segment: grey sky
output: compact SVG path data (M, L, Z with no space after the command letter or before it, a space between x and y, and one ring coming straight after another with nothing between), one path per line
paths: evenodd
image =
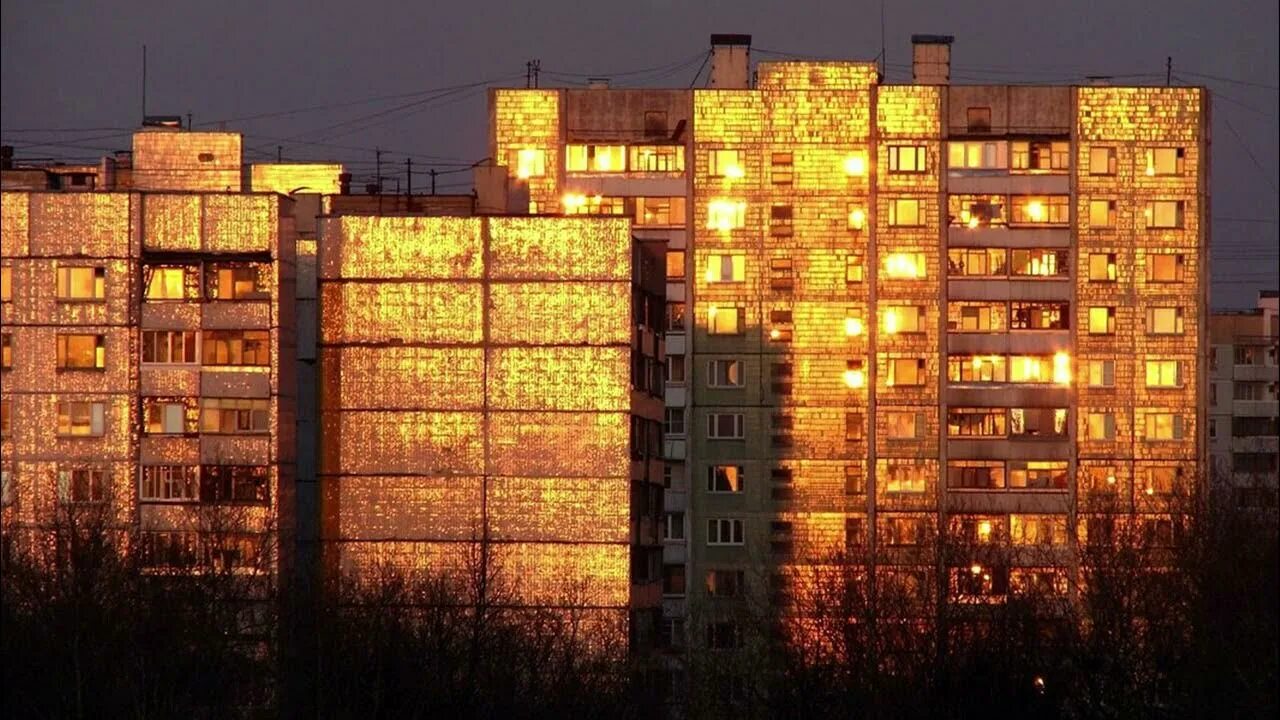
M689 86L701 58L682 67L706 48L710 32L750 32L758 49L871 61L881 48L879 3L838 1L614 2L382 2L265 0L84 2L69 0L4 0L0 7L0 131L21 157L89 157L128 145L127 135L104 137L118 130L48 134L27 131L54 128L130 128L140 120L140 45L149 45L148 112L155 114L193 114L197 123L472 83L505 76L509 85L523 86L526 59L541 59L544 85L556 84L552 72L608 75L658 85ZM970 2L912 0L887 3L886 33L890 82L909 78L910 33L953 34L953 78L960 83L1018 81L1072 82L1088 74L1151 74L1133 82L1163 83L1165 56L1173 56L1174 75L1214 90L1213 164L1213 305L1251 307L1258 287L1278 287L1277 185L1280 181L1278 8L1275 0L1240 1ZM359 174L373 174L373 146L388 147L383 174L403 177L405 152L416 153L415 169L429 168L431 155L469 162L485 155L485 94L476 88L341 127L325 128L428 97L420 96L227 124L246 133L249 160L273 157L280 144L287 159L343 159ZM440 177L441 191L458 191L465 174ZM663 66L669 70L623 77L618 72ZM298 139L317 140L343 148L298 144Z

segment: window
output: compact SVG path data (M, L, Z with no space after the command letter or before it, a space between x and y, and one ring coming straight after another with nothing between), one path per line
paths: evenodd
M13 350L12 333L0 333L0 369L11 369L13 365Z
M865 417L864 413L850 412L845 413L845 442L856 442L865 439Z
M159 331L143 330L142 335L142 362L160 364L192 364L197 362L197 336L195 332L163 330Z
M1011 327L1016 330L1060 330L1069 329L1069 305L1065 303L1053 303L1013 302L1011 308L1013 320Z
M739 307L718 307L713 305L708 307L708 333L714 335L733 335L742 333L745 325L745 308Z
M1007 411L1002 408L960 408L952 407L947 410L947 431L949 437L1005 437L1007 433Z
M57 272L57 300L62 301L100 301L105 299L105 283L106 269L102 267L58 267Z
M1151 388L1177 388L1182 386L1181 362L1174 360L1149 360L1145 362L1146 376L1146 387Z
M949 355L948 360L948 381L955 383L1002 383L1007 381L1007 361L1004 355Z
M680 541L684 540L684 512L665 512L663 518L662 537L664 541Z
M950 170L988 169L1001 169L998 144L994 142L972 141L953 141L948 143L948 166Z
M681 407L667 407L664 411L664 431L667 436L684 436L686 433L685 416L685 408Z
M1067 225L1070 221L1069 195L1053 195L1051 196L1018 196L1011 198L1012 210L1010 222L1014 224L1047 225Z
M1003 248L953 248L948 250L948 276L986 277L1002 277L1008 273L1006 261L1007 253Z
M884 527L886 544L892 546L910 546L922 544L924 539L924 525L921 518L913 517L899 517L887 517Z
M1093 175L1115 175L1117 171L1117 159L1116 148L1107 146L1092 146L1089 151L1089 161L1088 174Z
M57 368L62 369L101 369L105 367L105 336L96 334L67 334L59 333L57 337Z
M270 400L266 399L228 398L201 398L200 427L202 433L241 434L268 432Z
M866 213L862 206L857 204L852 204L848 206L847 221L847 228L856 231L862 231L866 223Z
M1090 360L1087 362L1088 378L1088 387L1113 387L1115 374L1114 360Z
M1152 307L1147 309L1147 326L1149 334L1182 334L1184 330L1184 325L1182 307Z
M142 561L146 567L169 567L173 568L192 567L197 563L198 554L198 535L193 532L165 532L143 531L140 538Z
M1088 207L1090 228L1110 228L1116 226L1117 216L1117 201L1108 199L1091 199Z
M567 215L616 216L622 216L627 214L627 199L622 197L596 195L588 196L574 193L570 193L565 195L562 201Z
M714 178L719 177L733 179L739 179L745 176L741 155L738 150L728 149L719 149L709 151L709 176Z
M924 493L926 489L926 483L927 467L914 461L887 460L882 466L886 492L891 493Z
M630 163L629 169L633 172L660 172L665 173L684 172L685 168L684 145L642 145L629 147ZM665 128L665 119L663 124Z
M746 203L742 201L722 200L711 200L707 207L707 228L726 232L733 229L742 228L745 224L745 217Z
M1018 383L1049 383L1054 381L1054 357L1047 355L1015 355L1009 357L1010 381Z
M967 126L968 132L978 133L991 131L992 123L992 115L990 107L968 107L966 112Z
M13 279L12 267L8 265L0 266L0 302L11 302L13 294Z
M1051 515L1040 515L1018 514L1010 514L1011 538L1012 544L1017 545L1059 546L1067 544L1066 520L1065 516Z
M1116 331L1116 309L1113 307L1090 307L1088 310L1088 330L1089 334L1114 334Z
M1232 417L1232 437L1248 437L1271 436L1277 435L1277 419L1264 417Z
M924 308L919 306L888 306L884 309L883 320L883 328L887 334L910 333L923 333L926 329L923 322L924 318Z
M143 399L143 411L144 433L149 434L180 434L195 433L199 430L198 423L197 405L194 398L169 398L147 397Z
M885 255L884 268L885 276L890 279L905 279L909 280L924 279L927 273L926 255L922 252L896 252Z
M58 403L58 436L102 436L105 432L105 402L82 402L64 401Z
M707 418L707 439L744 439L744 417L742 413L708 413Z
M707 520L707 545L744 545L744 524L742 519L716 518Z
M684 250L667 250L665 257L665 277L670 280L678 280L683 281L685 278L685 261L686 255Z
M13 503L16 498L16 483L12 471L8 469L0 470L0 504L7 506Z
M58 488L59 500L64 503L98 503L106 501L109 488L106 470L98 469L78 468L74 469L58 469Z
M517 178L526 179L533 177L544 177L546 173L546 155L544 150L536 148L524 148L511 151L515 161L509 165L515 168Z
M713 650L730 650L740 646L740 636L737 625L732 622L712 622L707 624L707 633L706 646ZM736 681L731 681L733 686L729 690L731 697L742 697L742 691L737 689L741 685Z
M667 355L666 362L666 376L665 380L667 384L684 384L686 373L685 356L682 354Z
M792 260L786 257L776 257L769 260L770 279L770 289L780 291L789 291L793 289L794 283L794 278L793 274L794 268Z
M925 384L925 368L926 362L924 358L891 358L888 362L888 372L887 385L891 387L920 386Z
M776 237L790 237L793 233L793 209L791 205L785 204L773 204L770 209L770 235Z
M1080 469L1082 484L1080 489L1085 490L1091 495L1102 495L1107 496L1114 495L1117 491L1117 480L1115 466L1095 466Z
M168 300L181 301L187 299L187 280L188 268L184 266L154 266L148 265L143 268L145 283L145 299L149 301L161 301Z
M1066 172L1070 167L1070 156L1069 143L1065 141L1014 141L1010 143L1011 169L1015 171L1038 172Z
M644 112L643 117L644 134L646 138L660 138L668 135L668 115L666 111L649 110Z
M888 149L889 171L893 173L922 173L927 171L927 147L922 145L890 145Z
M1117 278L1117 255L1113 253L1089 253L1089 282L1115 282Z
M924 225L924 219L921 212L921 199L896 198L890 200L888 206L888 225L892 227L918 227Z
M12 413L11 404L11 400L6 398L0 401L0 436L7 437L11 434L11 417Z
M566 147L566 172L624 172L626 168L626 147L622 145L598 145L570 144Z
M717 388L743 388L743 362L738 360L710 360L708 364L708 387Z
M1185 420L1181 415L1165 412L1148 412L1145 416L1145 441L1182 440L1185 436Z
M1002 226L1006 224L1005 208L1006 202L1004 195L953 194L948 196L948 225L955 227L964 227L973 228Z
M194 501L198 499L199 478L197 466L177 465L144 465L141 469L140 499L144 501L167 501L171 502Z
M775 185L792 185L794 178L794 172L793 155L789 152L774 152L771 156L771 182Z
M1050 437L1065 436L1067 432L1068 412L1067 408L1010 408L1009 413L1009 430L1011 436L1020 437Z
M200 498L202 502L211 503L231 502L250 503L266 503L269 497L269 468L265 466L235 465L213 465L201 465L200 476Z
M270 332L265 330L213 330L204 332L202 340L203 358L203 366L270 366Z
M845 279L847 284L860 283L864 281L864 264L862 254L850 253L846 258Z
M998 461L968 460L950 460L947 467L947 481L949 487L961 489L1002 489L1005 485L1005 467L1003 463Z
M1087 412L1087 439L1094 440L1110 441L1116 439L1116 426L1114 412Z
M739 493L743 492L744 467L735 465L713 465L708 468L708 476L707 491L714 493Z
M1047 277L1064 277L1068 275L1069 255L1069 250L1043 249L1012 249L1011 254L1011 275L1016 276Z
M686 206L684 197L635 197L635 210L634 223L638 226L684 226L686 221Z
M266 264L250 263L248 264L210 264L206 270L207 297L212 300L270 300L270 293L265 281L271 269Z
M923 413L915 412L908 412L890 411L885 413L885 433L888 440L916 439L924 436L925 418Z
M948 304L948 332L983 332L1004 331L1006 327L1006 307L1002 304L990 304L954 302Z
M1147 258L1147 281L1155 283L1165 283L1182 282L1184 278L1184 256L1180 254L1149 254Z
M1185 166L1185 149L1180 147L1171 147L1169 148L1148 148L1145 152L1145 174L1149 176L1157 176L1180 175L1184 174Z
M1146 495L1171 495L1180 483L1181 475L1181 468L1175 466L1147 467L1145 475L1145 485L1143 491Z
M681 302L666 302L666 331L684 332L685 328L685 303Z
M686 592L686 577L685 566L682 564L663 564L663 594L670 596L683 596Z
M705 277L707 283L745 282L745 254L709 254L707 258L707 265Z
M1068 474L1068 463L1064 461L1010 461L1008 473L1009 487L1017 489L1063 490L1067 489Z
M1146 207L1145 216L1147 223L1147 227L1158 229L1179 229L1184 227L1185 213L1185 201L1173 201L1161 200L1149 202Z

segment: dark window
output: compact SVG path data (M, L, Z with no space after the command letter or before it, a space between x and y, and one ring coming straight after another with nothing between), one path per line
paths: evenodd
M668 132L668 117L666 111L646 111L644 114L644 132L646 138L654 138L665 137Z
M991 131L991 107L969 107L967 110L967 121L968 131L976 133L980 132L985 133Z
M268 468L264 466L222 465L203 465L201 471L201 483L200 494L202 502L211 503L233 502L256 503L264 503L268 501Z

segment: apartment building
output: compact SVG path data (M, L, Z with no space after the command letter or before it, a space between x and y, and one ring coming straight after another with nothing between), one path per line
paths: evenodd
M1226 498L1238 508L1267 508L1273 511L1277 506L1277 477L1280 472L1280 431L1276 424L1280 409L1277 392L1280 387L1280 367L1277 363L1280 340L1279 293L1265 290L1259 296L1256 309L1241 311L1215 311L1210 318L1209 372L1210 376L1208 434L1211 471L1218 489L1226 491Z
M243 192L240 135L145 128L134 135L134 151L86 168L80 182L66 182L50 171L5 171L2 211L3 330L4 488L3 525L8 542L32 551L53 550L69 521L100 523L136 543L143 566L155 572L226 570L272 578L288 569L291 558L295 464L294 287L294 235L291 201L276 194Z
M655 91L611 89L601 81L586 89L503 89L491 91L491 153L527 188L532 212L632 216L640 229L656 217L668 242L667 544L664 612L673 642L692 613L753 591L787 599L798 569L852 556L872 582L929 598L991 603L1026 588L1064 594L1079 544L1105 541L1119 517L1142 526L1154 543L1168 540L1168 505L1182 483L1199 481L1206 456L1204 412L1208 217L1208 97L1203 87L961 86L949 84L951 37L914 36L914 83L883 85L872 62L761 62L749 73L750 36L712 36L710 89ZM733 647L740 634L713 613L710 622L690 621L690 642ZM938 551L943 538L1006 549L999 567Z
M382 566L455 578L472 590L483 571L489 603L578 610L603 644L647 646L656 630L660 594L661 410L663 256L648 243L634 241L626 218L477 217L380 214L333 198L332 213L321 217L317 273L320 303L320 475L324 566L327 577L374 578Z

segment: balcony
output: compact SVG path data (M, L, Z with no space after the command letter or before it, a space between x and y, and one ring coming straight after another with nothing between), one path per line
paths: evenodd
M972 228L952 226L948 228L948 245L952 247L995 247L1030 248L1071 247L1071 229L1064 227L1036 228L1019 227L1012 229L1002 227Z
M1009 300L1048 301L1057 301L1070 302L1072 294L1072 285L1067 276L1034 280L993 278L975 279L948 279L948 300L984 300L1005 301Z
M953 171L948 174L946 185L948 192L956 194L1013 195L1063 195L1070 193L1070 175L1066 173L1054 174L1016 174L1002 173L980 174L963 174Z

